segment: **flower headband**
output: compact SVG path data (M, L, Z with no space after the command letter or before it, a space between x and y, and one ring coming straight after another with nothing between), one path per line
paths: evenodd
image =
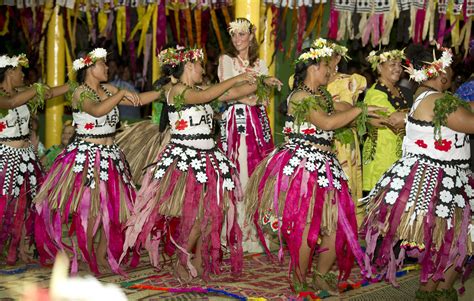
M90 52L82 58L81 58L74 60L73 65L73 70L77 72L79 70L85 67L88 67L92 65L100 59L104 59L105 60L107 55L107 51L103 48L97 48Z
M295 62L296 63L304 62L310 60L314 60L319 61L322 59L331 57L334 51L324 38L319 38L313 42L311 47L310 50L299 55L299 56Z
M10 57L6 55L4 55L0 56L0 68L4 68L8 66L16 67L19 65L23 67L29 67L29 62L25 54L21 54L19 55Z
M445 74L445 69L451 65L453 61L453 55L451 49L442 47L438 50L442 50L442 54L440 58L436 60L435 54L433 51L433 55L434 61L428 63L428 62L423 65L421 69L415 69L412 63L407 60L408 65L409 66L405 68L407 73L409 74L411 79L418 83L428 80L430 78L439 76L441 72Z
M158 56L161 65L171 65L173 68L182 63L189 62L194 62L199 60L203 60L204 57L202 49L196 48L198 49L187 49L181 46L177 46L176 48L168 48L160 52Z
M382 63L384 63L390 60L396 60L401 59L399 60L405 59L404 48L403 50L399 50L395 49L396 50L386 51L381 53L377 55L377 51L371 51L367 57L367 61L371 64L371 66L374 71L376 70L378 65Z
M244 19L238 19L229 23L228 31L230 35L232 35L237 32L251 32L251 29L252 25L248 20Z

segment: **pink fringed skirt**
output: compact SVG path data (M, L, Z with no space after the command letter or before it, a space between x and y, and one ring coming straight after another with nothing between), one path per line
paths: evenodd
M169 242L177 249L180 262L187 267L192 275L194 268L190 261L191 255L187 247L188 239L194 225L198 226L201 233L202 251L204 278L211 273L217 274L221 272L220 266L222 258L221 241L221 231L225 221L226 228L225 232L231 260L232 271L237 274L241 272L242 266L242 234L237 222L236 202L242 196L235 166L216 148L205 150L197 149L173 143L169 143L159 155L156 163L149 167L143 180L132 215L127 224L126 239L123 256L127 256L129 247L134 251L133 266L137 263L139 250L144 246L150 254L151 265L159 267L159 244Z
M363 266L363 253L357 240L357 227L354 204L351 198L345 175L334 154L322 151L311 144L306 144L302 141L291 141L277 149L259 165L250 179L245 201L249 218L255 223L260 240L270 256L269 251L264 238L263 231L276 233L280 242L280 248L279 257L283 255L282 247L285 242L289 250L291 262L289 268L294 269L299 266L299 250L303 242L302 238L305 227L309 226L308 246L314 250L320 236L336 233L336 244L335 249L341 278L346 279L349 275L355 259Z
M42 173L39 161L34 150L33 146L22 148L16 148L8 146L4 144L0 144L0 255L6 254L6 260L7 264L14 265L19 255L23 260L27 260L26 252L25 239L30 240L30 244L33 244L34 212L32 205L32 200L36 194L37 188L42 183Z
M259 163L274 149L274 145L271 132L270 123L266 110L264 106L249 106L242 104L236 104L229 107L223 115L223 120L221 124L221 133L220 146L229 159L237 166L237 169L240 173L240 168L238 159L241 140L240 136L244 134L248 157L248 174L251 175Z
M117 273L121 273L118 263L123 247L125 223L132 208L132 203L135 198L135 189L132 182L128 165L123 154L117 145L106 145L96 144L75 139L55 160L35 200L37 213L35 223L35 237L41 263L45 264L53 260L58 251L68 251L72 256L71 272L76 273L78 269L78 260L85 261L92 272L99 274L97 259L97 245L99 240L105 240L107 247L107 260L112 270ZM88 243L91 235L96 238L93 249L89 250Z
M473 213L474 197L474 180L467 162L453 161L448 163L435 160L426 156L409 154L395 163L382 177L368 196L367 210L368 214L365 220L363 233L367 243L366 255L374 264L387 280L396 285L395 273L401 266L406 255L417 258L422 267L421 272L421 282L425 283L430 279L437 281L443 279L443 274L446 269L453 265L458 269L462 269L466 256L473 254L472 237L469 233L473 227L471 217ZM394 253L394 247L401 242L401 249L398 255ZM380 245L376 248L378 239Z

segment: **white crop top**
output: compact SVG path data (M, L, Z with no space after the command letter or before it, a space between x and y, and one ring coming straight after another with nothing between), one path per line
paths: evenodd
M16 108L8 110L8 114L4 118L0 118L0 141L19 140L23 140L29 138L29 130L30 112L26 104Z
M77 110L73 112L73 121L76 128L76 133L77 137L82 138L96 138L109 137L114 135L116 131L116 126L119 121L119 111L116 105L108 114L99 117L95 117L85 112ZM107 95L110 97L112 94L102 86Z
M413 118L413 113L421 102L429 95L437 92L433 91L428 91L419 95L415 101L410 111L406 125L406 135L403 141L403 152L405 153L426 155L426 156L436 160L447 161L465 161L470 159L470 145L469 136L464 133L458 132L444 126L441 127L441 141L435 140L434 133L434 126L432 122L422 121Z

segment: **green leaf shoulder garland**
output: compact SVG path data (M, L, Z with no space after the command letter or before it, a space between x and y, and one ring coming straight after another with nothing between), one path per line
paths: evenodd
M456 96L448 92L445 92L443 97L439 98L435 101L433 122L434 126L434 136L437 141L441 140L441 127L447 125L447 119L449 115L455 111L460 107L464 107L466 109L471 112L472 111L470 105Z

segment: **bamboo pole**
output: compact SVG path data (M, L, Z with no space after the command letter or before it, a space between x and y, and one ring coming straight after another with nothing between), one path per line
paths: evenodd
M57 86L65 83L65 72L66 68L65 63L65 43L63 19L59 15L60 6L56 5L53 10L53 15L51 16L51 20L48 26L47 37L47 59L46 82L49 86ZM48 148L56 144L60 144L61 140L62 125L63 123L62 119L64 111L64 97L61 96L47 101L45 114L46 124L46 129L45 146ZM48 1L47 5L49 5L52 9L53 1Z

